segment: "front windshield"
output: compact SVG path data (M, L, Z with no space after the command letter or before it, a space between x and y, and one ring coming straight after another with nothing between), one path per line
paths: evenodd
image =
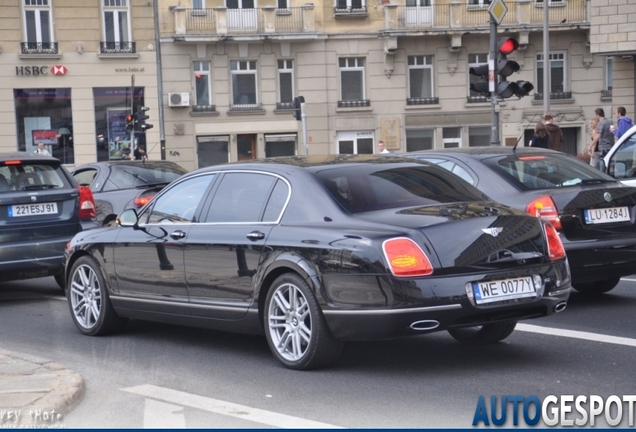
M616 180L586 163L566 154L550 154L548 155L513 155L501 158L492 158L484 160L483 163L495 171L519 189L524 191L573 186L584 184L615 182Z

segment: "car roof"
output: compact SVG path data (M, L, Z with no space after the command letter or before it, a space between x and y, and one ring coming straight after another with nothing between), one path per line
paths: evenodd
M25 152L6 152L0 153L0 162L3 162L11 160L34 161L45 161L50 163L52 161L60 162L59 159L53 157L35 153Z
M426 155L441 154L460 157L465 156L476 159L483 159L495 156L524 155L563 155L564 153L548 149L519 146L512 147L490 146L480 147L456 148L443 149L425 150L416 152L404 153L401 155L408 157L420 155Z
M323 155L317 155L280 157L257 159L246 161L235 162L207 167L194 171L196 173L224 170L249 169L252 170L258 168L266 169L272 171L311 171L315 172L325 168L335 167L336 166L340 167L349 165L374 164L391 164L400 163L414 165L423 163L414 159L401 156L381 155L374 154L354 155L341 155L325 154Z

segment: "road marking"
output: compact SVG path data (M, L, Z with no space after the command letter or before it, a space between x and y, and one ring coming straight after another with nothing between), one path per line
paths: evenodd
M625 281L629 281L636 282L636 279L628 278L621 278L621 280Z
M183 406L169 404L151 399L145 399L144 420L143 427L146 428L156 429L163 428L178 428L182 429L186 427L185 421L184 410Z
M573 338L596 342L608 343L612 344L636 347L636 339L600 334L578 331L545 327L534 325L518 323L514 330L516 330L533 333Z
M220 400L205 397L157 386L147 384L128 388L122 388L121 390L177 405L190 407L206 411L229 416L274 427L300 429L315 428L339 428L338 426L287 415Z

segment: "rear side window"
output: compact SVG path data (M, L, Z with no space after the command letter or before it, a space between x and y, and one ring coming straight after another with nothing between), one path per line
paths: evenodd
M0 165L0 193L30 190L43 190L70 187L70 185L62 172L63 167L46 164L15 164L7 165Z
M593 183L606 182L616 182L613 178L601 172L597 169L573 157L563 154L551 155L510 156L502 158L495 158L483 160L485 164L520 190L531 190L564 187Z
M427 165L392 168L379 168L375 166L360 165L326 170L318 172L317 176L337 202L346 210L351 213L357 213L377 210L442 204L447 203L487 200L488 198L472 186L460 178L442 168Z
M264 174L241 172L225 173L211 203L205 222L214 223L237 223L260 222L263 214L268 197L277 178L273 176ZM269 214L276 212L273 208ZM271 204L275 208L275 203Z

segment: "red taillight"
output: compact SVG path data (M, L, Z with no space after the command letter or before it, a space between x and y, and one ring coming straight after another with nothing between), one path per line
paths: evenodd
M8 160L4 162L4 165L21 165L22 163L22 161L18 160Z
M80 219L92 219L96 217L96 208L94 200L93 195L89 188L85 186L78 186L79 192L79 215Z
M550 196L543 196L528 204L526 208L526 212L532 215L540 218L548 222L557 229L562 229L561 223L557 208L554 202Z
M412 240L405 238L396 238L385 241L383 245L383 249L390 268L394 275L400 277L404 277L425 276L433 273L433 268L428 258L419 246Z
M545 232L547 241L549 258L553 261L563 259L566 255L566 253L557 231L553 226L549 224L545 224Z
M152 198L155 195L142 195L144 196L139 196L134 199L133 201L134 205L138 207L142 207L148 203Z

